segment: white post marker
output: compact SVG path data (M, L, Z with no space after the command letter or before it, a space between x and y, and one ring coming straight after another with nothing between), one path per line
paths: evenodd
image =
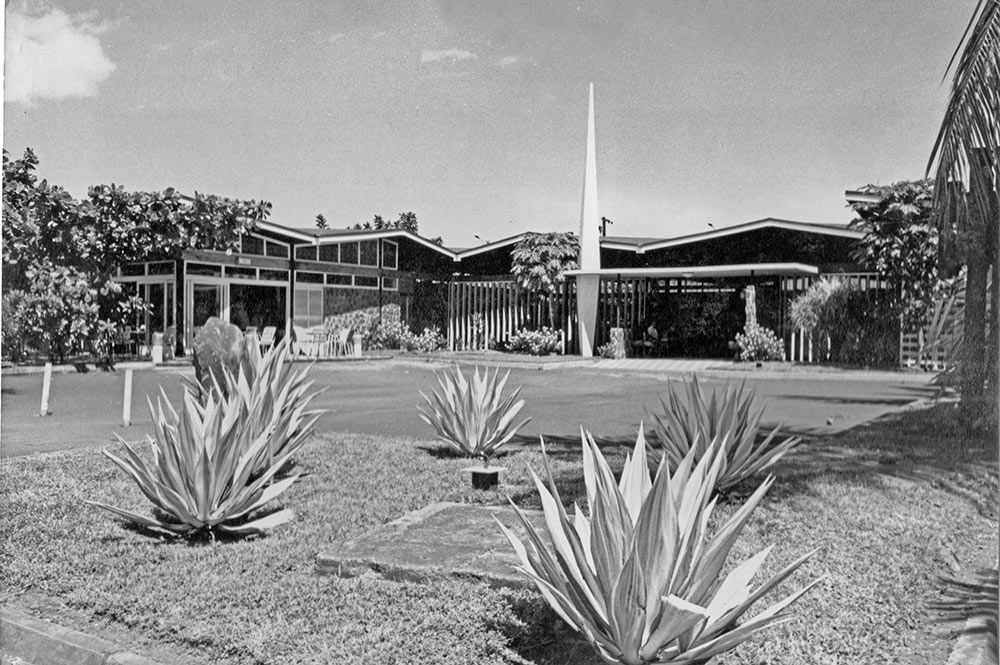
M133 369L126 369L125 374L125 381L123 407L123 414L122 423L123 427L129 427L131 418L131 401L132 393L133 373Z
M39 416L44 417L49 414L49 401L51 381L52 371L52 362L46 362L44 368L44 375L40 409Z

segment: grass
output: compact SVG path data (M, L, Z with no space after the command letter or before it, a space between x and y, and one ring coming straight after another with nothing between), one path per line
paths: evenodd
M534 592L490 589L473 583L407 584L366 577L345 580L314 575L314 556L328 546L438 500L500 502L501 494L472 492L461 470L469 461L430 454L426 443L353 435L319 436L300 454L299 467L308 473L281 498L297 518L263 539L189 542L154 538L81 503L87 497L146 511L144 500L132 483L95 450L4 459L0 465L0 551L4 601L44 598L56 601L42 613L77 628L120 630L198 662L241 663L573 663L590 661L589 651L564 628ZM810 441L776 467L777 483L744 532L735 552L741 558L775 543L770 572L815 545L823 548L784 588L789 589L826 572L829 580L796 605L799 617L715 661L719 663L937 663L946 661L953 634L931 625L924 604L936 597L937 575L948 574L949 551L973 568L984 553L988 564L996 549L996 514L990 514L998 478L987 442L954 438L947 404L932 410L895 416L824 441ZM526 468L541 466L540 452L529 449L500 458L509 470L504 490L524 506L537 502ZM555 454L554 468L566 500L579 499L583 488L579 452ZM719 520L734 508L723 504Z

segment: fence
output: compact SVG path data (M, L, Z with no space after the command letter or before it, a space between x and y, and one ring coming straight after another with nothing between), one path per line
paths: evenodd
M845 281L848 285L850 291L864 293L872 297L877 297L889 288L888 281L874 273L836 273L819 276L806 276L784 277L781 282L781 296L784 301L789 302L802 293L806 291L819 279L835 279ZM803 363L819 363L828 359L830 352L830 341L826 336L816 339L810 332L800 329L792 329L784 335L786 360Z
M452 282L449 286L448 299L448 349L457 351L484 350L508 341L512 335L525 328L536 329L554 324L554 329L562 331L564 353L577 353L575 326L576 322L575 283L563 283L551 297L521 288L508 277L484 280Z

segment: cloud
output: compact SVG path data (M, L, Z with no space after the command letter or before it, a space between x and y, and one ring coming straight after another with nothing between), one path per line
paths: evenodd
M502 67L508 67L513 66L521 62L521 57L516 55L511 56L506 56L500 59L497 64Z
M442 50L436 50L424 49L420 59L422 63L429 63L443 60L458 61L473 59L477 58L476 54L453 47Z
M30 105L36 100L96 96L98 84L110 77L116 66L105 54L97 35L106 28L89 17L72 18L61 10L53 9L44 15L34 16L12 11L7 16L7 33L5 47L5 101Z

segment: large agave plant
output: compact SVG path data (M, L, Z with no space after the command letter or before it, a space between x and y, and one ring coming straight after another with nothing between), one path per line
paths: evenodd
M453 450L461 455L480 458L487 464L500 448L512 438L531 418L514 425L515 418L524 405L524 400L517 400L520 388L504 399L503 392L509 377L509 370L502 379L498 377L498 368L491 376L487 368L480 377L479 369L475 368L472 378L467 380L456 365L451 374L447 372L436 375L441 391L432 391L432 398L420 392L427 405L426 409L418 407L420 418L435 429L439 437Z
M510 530L500 525L521 560L520 570L530 577L552 608L590 643L605 662L633 665L651 663L701 663L733 647L765 628L791 619L786 609L823 578L818 579L742 623L736 623L748 609L790 575L815 552L806 553L755 589L750 586L771 548L767 548L722 576L721 572L733 544L774 479L769 477L725 523L711 530L709 525L715 503L712 494L722 462L722 455L686 456L672 475L662 460L651 483L641 429L633 452L627 459L621 479L617 484L605 460L589 434L583 434L584 471L589 515L576 506L572 520L565 511L546 460L548 487L533 473L542 503L547 531L556 555L550 554L541 536L516 506L531 550Z
M661 399L662 413L648 413L659 446L651 447L650 456L655 465L664 456L671 470L676 469L692 450L696 461L702 459L710 447L715 447L723 457L717 481L717 489L724 490L771 466L800 442L799 437L791 437L779 443L773 442L780 428L775 428L761 443L756 440L763 409L753 410L754 391L746 389L744 384L737 386L728 385L723 393L713 390L707 397L700 387L696 375L680 389L671 384L666 400Z
M282 349L257 359L257 372L249 382L244 371L236 378L227 372L224 379L231 388L227 397L221 390L185 391L179 415L161 393L155 410L150 401L155 436L150 439L153 460L149 463L119 436L126 453L121 458L106 450L104 454L129 474L162 516L149 517L98 502L86 502L152 528L183 535L201 532L260 533L289 520L293 513L287 509L248 521L248 517L290 487L299 475L275 479L309 436L321 412L304 410L314 394L305 394L311 382L305 381L304 372L294 373L282 363Z
M245 340L236 374L222 370L221 385L214 380L214 374L208 374L212 380L207 388L203 382L187 380L188 390L204 405L210 395L241 398L228 400L241 411L240 420L244 433L233 440L246 447L264 433L268 433L268 444L253 463L253 474L258 476L278 457L287 452L294 453L303 445L307 437L301 436L298 428L322 414L322 410L306 410L309 402L322 391L310 391L314 383L308 376L308 366L298 371L294 371L288 340L284 340L265 353L254 336Z

